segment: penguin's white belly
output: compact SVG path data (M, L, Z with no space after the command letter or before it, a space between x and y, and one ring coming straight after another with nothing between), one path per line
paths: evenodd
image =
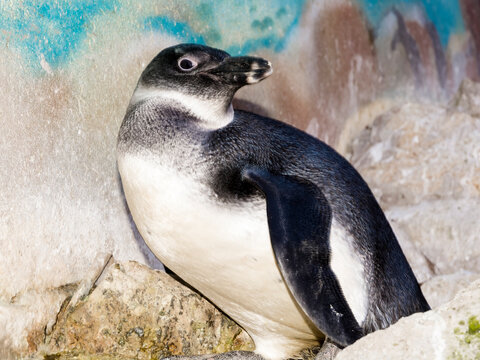
M169 167L143 157L126 154L119 156L118 163L126 198L135 223L150 248L162 262L212 301L247 330L255 342L257 352L271 358L280 358L287 353L291 354L316 342L314 331L289 293L276 264L270 241L266 214L265 203L246 203L242 206L216 201L210 189L199 181Z

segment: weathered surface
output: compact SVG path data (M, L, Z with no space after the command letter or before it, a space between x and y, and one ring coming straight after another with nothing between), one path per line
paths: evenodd
M48 338L46 343L51 352L67 352L76 351L88 354L112 354L141 359L160 358L165 356L183 354L187 355L212 353L243 349L249 350L253 347L251 341L244 331L199 295L180 284L164 272L154 271L133 261L121 264L115 264L108 269L103 280L93 292L83 301L79 303L73 312L62 315L53 332Z
M453 199L447 198L442 200L426 201L417 205L393 207L386 212L387 217L394 225L394 229L400 229L415 246L419 252L425 256L432 263L434 272L438 274L450 274L461 270L480 272L480 223L477 218L480 211L480 198Z
M457 95L456 100L449 107L430 104L410 103L397 106L379 116L352 142L347 154L352 162L369 184L383 208L420 282L424 282L436 274L449 274L464 270L476 273L480 272L480 225L477 215L480 211L480 118L475 115L476 104L480 101L479 87L466 82Z
M46 289L41 291L37 290L31 290L23 292L12 298L10 302L4 302L0 303L0 359L13 358L6 355L14 350L17 352L28 353L34 352L43 341L43 335L46 327L50 327L55 323L57 315L64 301L73 295L77 287L77 284L69 284L58 288Z
M236 350L253 350L253 343L244 331L201 296L179 283L164 272L153 270L135 262L126 262L113 264L107 268L96 288L73 305L69 303L76 295L72 292L63 304L54 323L44 324L28 334L29 347L21 352L36 357L45 355L67 359L77 357L106 359L110 357L121 359L158 359L166 356L183 354L188 355L215 353Z
M427 200L435 200L449 197L455 199L476 197L480 196L480 164L478 160L480 155L480 118L455 109L436 105L412 103L407 103L391 110L380 116L353 142L351 152L351 161L366 179L383 206L388 208L394 205L414 205Z
M480 279L480 273L471 273L462 271L456 273L445 275L440 275L433 278L424 283L421 287L427 301L433 309L452 300L457 293L461 290L468 287L473 282Z
M335 359L339 360L362 359L362 360L377 359L401 360L408 359L477 359L480 352L480 301L480 281L476 281L460 293L450 302L434 310L424 313L416 314L400 320L394 325L386 329L369 334L341 352Z

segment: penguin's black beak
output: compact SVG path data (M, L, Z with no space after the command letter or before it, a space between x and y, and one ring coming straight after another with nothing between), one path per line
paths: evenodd
M270 62L262 58L245 56L240 57L228 57L218 66L208 71L208 73L217 77L226 83L237 86L241 86L249 84L255 84L272 74L273 70Z

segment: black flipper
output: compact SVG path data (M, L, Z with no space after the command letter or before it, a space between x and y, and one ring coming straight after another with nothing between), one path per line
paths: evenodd
M272 246L280 270L292 294L305 313L321 331L335 342L342 346L350 345L363 335L362 331L347 303L336 278L330 267L330 256L329 235L332 218L331 209L327 200L319 188L310 182L290 176L275 175L265 170L256 168L247 168L242 173L243 178L252 183L266 195L268 222Z

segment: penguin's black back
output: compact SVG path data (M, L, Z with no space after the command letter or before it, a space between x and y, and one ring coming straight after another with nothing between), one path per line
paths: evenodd
M353 246L363 262L368 289L369 307L363 327L365 332L369 332L386 327L400 318L416 312L429 310L428 304L384 214L368 186L355 169L336 151L321 141L287 124L251 113L236 110L234 120L225 127L207 133L202 142L203 156L210 159L211 169L211 185L219 198L224 201L246 201L259 194L255 188L241 179L241 170L246 167L257 167L265 169L274 174L288 175L313 183L322 191L329 203L333 216L338 222L353 238Z

